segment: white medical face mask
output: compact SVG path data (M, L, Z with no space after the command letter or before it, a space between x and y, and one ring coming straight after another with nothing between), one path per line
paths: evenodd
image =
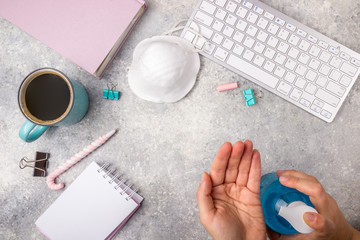
M150 38L144 40L137 45L133 54L133 60L128 75L128 80L131 90L139 97L145 100L160 103L168 103L178 101L187 95L194 85L200 66L200 61L198 52L190 42L182 38L174 36L164 35ZM180 28L174 28L176 31ZM172 33L173 29L168 32Z

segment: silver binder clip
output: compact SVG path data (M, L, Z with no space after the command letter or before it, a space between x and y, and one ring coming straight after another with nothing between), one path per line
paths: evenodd
M50 155L49 153L37 152L36 153L36 160L31 160L27 157L26 156L21 159L19 163L19 167L22 169L29 167L33 168L34 170L33 176L40 176L45 177L47 172L46 171L47 167L48 169L48 159ZM31 164L34 163L33 165Z

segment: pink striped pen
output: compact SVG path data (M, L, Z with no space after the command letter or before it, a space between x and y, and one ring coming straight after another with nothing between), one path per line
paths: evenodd
M55 183L56 178L60 175L66 171L78 162L80 161L106 142L109 138L115 134L116 130L113 130L102 136L96 140L79 152L73 156L62 165L57 168L51 173L47 176L46 182L48 186L51 190L59 190L63 188L64 188L64 183Z

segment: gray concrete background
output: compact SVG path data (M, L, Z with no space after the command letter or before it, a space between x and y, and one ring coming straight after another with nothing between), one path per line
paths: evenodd
M265 95L256 105L249 108L244 105L241 91L248 88L261 89L258 86L206 59L201 58L201 68L195 87L184 99L174 104L157 104L141 100L132 93L127 83L126 70L130 65L134 48L143 39L160 34L171 27L177 21L189 17L197 0L180 1L148 0L148 9L102 79L97 79L8 22L0 18L0 215L0 239L45 239L35 228L34 222L61 193L47 189L44 178L33 178L31 169L19 170L18 163L22 156L35 157L35 151L51 152L49 171L51 171L89 143L109 130L116 128L120 131L105 145L60 177L69 185L91 161L108 162L126 174L145 198L142 206L120 232L116 239L205 239L210 238L199 222L196 192L203 171L208 171L218 148L223 142L251 139L262 156L262 169L264 173L281 169L297 169L316 176L322 183L327 191L335 198L350 223L360 229L359 157L360 153L360 81L356 82L333 123L327 124L278 97L264 90ZM27 73L44 66L57 68L83 84L89 92L90 108L85 118L78 124L67 127L52 127L38 140L32 143L24 143L18 136L18 132L25 119L18 108L17 91L20 83ZM356 0L316 0L312 1L270 0L264 2L360 53L360 2ZM116 83L123 96L119 101L102 100L102 91L110 81ZM215 90L217 85L238 80L240 87L236 90L220 93Z

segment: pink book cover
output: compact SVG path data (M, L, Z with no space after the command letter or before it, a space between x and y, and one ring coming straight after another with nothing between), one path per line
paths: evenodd
M144 1L140 0L30 0L0 0L0 16L12 23L64 56L95 76L101 77L106 66L103 66L99 72L100 66L109 64L114 57L134 25L143 12L146 6Z

